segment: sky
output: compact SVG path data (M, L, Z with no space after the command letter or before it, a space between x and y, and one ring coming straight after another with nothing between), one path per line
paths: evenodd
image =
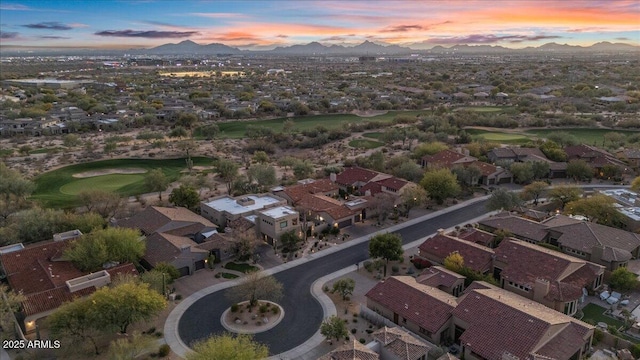
M550 42L586 46L602 41L617 42L640 45L640 0L557 0L518 1L502 0L368 0L317 1L313 0L284 1L254 0L220 1L216 0L76 0L22 1L0 0L0 46L17 45L25 46L119 48L151 47L188 40L201 44L221 43L243 49L264 50L316 41L326 45L354 46L367 40L379 43L394 44L419 49L427 49L437 45L449 46L458 44L481 45L498 45L513 48L541 45Z

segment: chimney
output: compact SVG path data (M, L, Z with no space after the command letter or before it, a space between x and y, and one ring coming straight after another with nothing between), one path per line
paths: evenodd
M329 177L331 182L334 183L336 182L337 177L336 173L332 173L334 172L330 173Z
M533 292L533 300L541 303L546 295L549 293L550 285L549 281L546 280L541 278L538 278L535 280Z

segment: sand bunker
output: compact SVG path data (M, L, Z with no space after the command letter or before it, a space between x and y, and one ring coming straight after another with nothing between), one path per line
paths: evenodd
M94 171L90 171L78 173L71 175L75 178L84 178L93 177L111 174L139 174L146 173L147 170L140 168L118 168L114 169L103 169Z

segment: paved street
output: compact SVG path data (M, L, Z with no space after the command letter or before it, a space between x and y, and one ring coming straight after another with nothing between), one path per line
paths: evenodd
M255 335L255 340L268 344L271 354L279 354L302 344L316 332L323 318L322 308L316 299L312 297L310 290L312 283L318 278L367 259L368 255L368 242L363 242L334 253L329 256L308 261L300 265L274 274L275 278L284 284L284 297L279 303L285 310L285 317L279 325L269 331ZM224 330L220 322L220 315L232 304L224 297L224 291L217 291L198 300L184 312L178 323L178 332L183 342L188 344ZM402 237L405 244L432 234L440 228L446 228L454 226L486 213L485 201L480 201L468 206L432 218L397 231Z

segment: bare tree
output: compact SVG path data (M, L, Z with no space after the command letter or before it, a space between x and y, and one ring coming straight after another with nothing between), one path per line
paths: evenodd
M236 302L249 301L249 306L252 307L256 306L259 300L278 301L282 296L282 284L275 279L274 277L265 275L263 272L254 272L247 275L238 286L234 287L227 291L226 295L231 301Z

